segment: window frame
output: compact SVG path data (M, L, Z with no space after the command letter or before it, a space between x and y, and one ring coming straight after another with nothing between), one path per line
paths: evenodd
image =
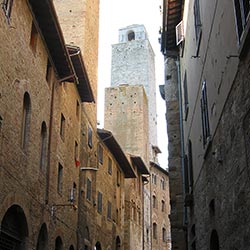
M44 171L46 168L47 152L47 127L45 122L43 120L41 127L41 135L40 133L41 138L40 161L40 169Z
M102 214L102 196L103 196L101 192L98 191L97 198L97 209L98 213Z
M4 12L6 17L8 20L8 22L10 22L11 16L13 5L14 0L3 0L2 4L2 8Z
M65 132L66 124L66 120L63 114L64 113L61 113L60 126L60 136L63 141L65 140Z
M109 157L108 158L108 171L109 175L112 175L112 171L113 163L112 159Z
M58 163L58 169L57 184L57 192L60 194L62 194L63 190L63 167L61 163Z
M93 132L91 127L89 125L88 128L88 145L91 149L93 146Z
M202 27L200 11L200 0L194 0L193 12L194 14L194 20L195 36L197 49L196 52L196 56L198 56L201 39L202 33Z
M208 104L207 97L207 85L205 79L202 84L201 99L200 98L201 110L202 130L203 140L203 147L204 147L208 144L211 139L210 125L209 122Z
M92 189L92 183L90 179L88 178L87 177L86 186L87 186L86 189L86 199L89 201L91 201Z
M112 220L112 203L109 201L107 201L107 219Z
M104 159L104 153L102 145L99 144L98 147L98 162L102 165L103 165Z

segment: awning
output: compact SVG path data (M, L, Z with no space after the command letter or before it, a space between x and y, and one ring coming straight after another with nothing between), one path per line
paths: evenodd
M150 174L150 173L143 161L141 157L139 156L133 156L131 155L130 157L134 165L135 164L137 166L138 170L141 174Z
M84 64L81 52L79 47L76 46L66 45L76 74L78 81L77 88L82 102L95 102L93 93L91 87L86 70Z
M97 132L100 138L101 138L103 142L108 148L115 158L117 162L123 171L125 175L125 178L134 178L137 176L136 175L133 170L133 169L128 160L122 149L116 140L111 132L103 129L97 129Z
M29 5L33 16L33 19L42 38L44 42L45 47L46 47L51 64L55 70L56 74L59 79L67 79L69 82L68 78L71 77L70 79L74 82L74 71L66 48L65 43L63 36L52 1L48 0L27 0Z

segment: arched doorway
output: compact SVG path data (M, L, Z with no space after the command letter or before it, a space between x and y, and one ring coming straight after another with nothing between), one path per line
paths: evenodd
M116 250L120 250L121 248L121 243L120 238L118 235L116 238Z
M74 246L72 244L69 249L70 250L74 250Z
M45 223L43 225L42 223L41 229L40 229L38 238L36 250L47 250L48 248L48 236L47 227Z
M216 230L213 230L211 234L210 241L210 250L217 250L221 249L219 247L219 238Z
M102 250L100 242L97 242L94 249L97 250Z
M63 250L63 244L62 240L60 236L59 235L56 239L55 244L55 250Z
M11 249L20 250L25 250L27 249L28 227L26 217L23 210L20 206L16 205L14 205L9 208L5 214L1 223L0 232L0 249L3 250L13 250Z

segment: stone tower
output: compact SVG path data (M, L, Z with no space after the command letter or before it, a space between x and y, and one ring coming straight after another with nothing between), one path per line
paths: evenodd
M119 43L112 45L112 57L111 80L111 87L118 86L121 84L138 85L142 85L144 86L148 101L149 146L149 160L155 160L153 149L157 144L157 128L156 101L155 78L155 69L154 52L148 39L148 35L144 26L145 25L132 25L119 29Z

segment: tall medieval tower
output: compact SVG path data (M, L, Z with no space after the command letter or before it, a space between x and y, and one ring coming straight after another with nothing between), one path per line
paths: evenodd
M146 125L141 123L138 118L137 120L138 114L130 117L135 122L134 126L137 136L141 133L144 137L148 130L148 159L145 160L157 161L155 151L157 143L157 125L156 102L155 77L155 69L154 52L148 39L148 35L144 26L145 25L131 25L119 30L119 43L112 45L112 57L111 80L111 87L115 87L123 85L135 86L142 85L144 88L146 95L148 111L148 121ZM117 105L113 105L114 111L112 112L110 103L108 103L112 98L110 89L107 88L105 104L106 102L105 115L105 126L112 131L119 137L120 127L115 128L114 120L121 121L118 114L123 115ZM136 94L134 93L130 95L123 94L124 98L126 96L129 105L136 105L137 100L133 100ZM123 131L122 137L131 137L131 128L127 129L126 136ZM144 151L139 154L141 155L145 155L145 143L141 150ZM133 148L125 148L133 153L134 153ZM144 112L140 107L138 111ZM145 131L145 126L149 127ZM125 112L128 113L131 108ZM124 102L120 102L121 106ZM122 139L121 143L124 147Z
M157 146L156 98L155 85L155 70L154 53L148 38L144 25L131 25L119 30L119 43L112 45L111 87L105 89L105 116L104 127L112 132L115 136L126 153L142 157L149 172L150 166L150 162L157 162L157 154L159 150ZM152 249L152 245L151 241L152 237L151 199L150 182L144 182L142 195L143 219L143 226L139 225L138 227L130 226L129 232L130 236L129 241L134 241L134 236L143 238L143 245L138 244L134 244L134 249ZM132 194L127 194L127 201L131 200ZM127 186L134 184L130 181L126 181Z

